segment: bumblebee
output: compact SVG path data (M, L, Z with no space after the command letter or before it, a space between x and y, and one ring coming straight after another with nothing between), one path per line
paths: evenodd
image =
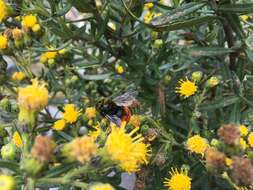
M96 105L96 109L102 116L106 118L111 122L117 125L118 126L120 126L123 120L124 121L129 122L130 119L132 114L131 111L131 107L134 107L139 104L135 97L137 96L137 92L135 91L129 91L113 99L105 98L98 101Z

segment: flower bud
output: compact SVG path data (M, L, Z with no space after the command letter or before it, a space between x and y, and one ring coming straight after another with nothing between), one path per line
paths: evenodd
M211 141L211 145L216 148L220 148L221 146L221 142L220 141L216 139L212 139Z
M0 102L0 109L1 107L4 111L5 110L10 106L11 106L10 100L9 99L5 97L6 98L3 98Z
M31 176L35 176L37 174L41 171L43 167L43 163L42 163L36 159L30 156L26 157L22 160L20 165L20 169L24 171L29 175Z
M16 156L16 148L14 144L13 143L9 143L5 145L1 148L1 153L2 159L7 160L14 160Z
M158 49L160 49L161 48L163 44L163 40L161 39L156 39L154 43L154 47Z
M192 73L191 77L193 81L198 82L202 79L203 73L200 71L196 71Z
M36 33L40 31L41 30L41 26L38 24L37 24L32 27L32 31Z
M206 86L211 88L217 86L219 84L220 80L219 81L218 77L214 76L212 77L211 78L207 80L206 85Z

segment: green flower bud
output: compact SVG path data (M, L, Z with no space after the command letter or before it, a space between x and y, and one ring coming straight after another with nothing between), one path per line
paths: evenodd
M203 73L200 71L196 71L192 73L191 77L193 81L198 82L202 79Z
M161 48L163 44L163 40L159 39L157 39L156 41L155 39L154 46L155 48L160 49Z
M3 138L7 136L8 136L8 132L6 131L4 126L0 123L0 137Z
M48 62L49 65L51 66L55 64L55 60L53 59L49 59Z
M36 159L30 156L26 157L21 161L20 169L24 171L30 176L34 176L40 172L41 171L43 167L43 163L40 162Z
M72 82L70 83L75 83L78 79L79 78L75 75L73 76L72 76L70 80Z
M211 145L217 148L219 148L221 146L221 142L220 141L216 139L212 139L211 141Z
M215 76L211 77L211 78L207 80L206 86L211 88L217 86L219 84L220 80L219 81L218 77Z
M7 160L14 160L16 156L16 148L14 144L13 143L9 143L5 145L1 148L1 153L2 159Z
M149 130L149 126L147 125L142 125L141 128L141 133L146 134L147 134Z

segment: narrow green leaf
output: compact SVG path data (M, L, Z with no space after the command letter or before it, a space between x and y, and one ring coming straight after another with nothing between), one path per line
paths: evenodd
M230 48L214 47L194 47L189 49L189 53L194 57L205 56L213 56L227 54L234 52L235 50Z
M234 13L238 13L243 14L252 13L253 11L253 3L245 3L241 4L230 4L222 5L218 7L218 11L229 12Z
M236 96L232 96L230 97L223 97L219 99L205 103L200 106L199 109L200 110L202 111L213 110L229 106L230 105L232 105L240 101L240 97Z

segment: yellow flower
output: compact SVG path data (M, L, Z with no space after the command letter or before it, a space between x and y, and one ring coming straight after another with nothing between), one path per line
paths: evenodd
M85 116L89 119L95 118L96 116L96 111L95 107L87 107L85 111Z
M248 135L248 128L244 125L240 125L239 129L241 134L241 136L245 137L246 136Z
M14 178L11 176L4 175L0 175L0 189L3 190L14 190L16 186L16 184Z
M160 13L152 12L148 10L145 15L144 18L144 22L148 24L149 23L156 17L163 15Z
M19 148L22 148L23 146L23 142L18 132L16 131L15 131L12 138L13 143Z
M186 144L187 148L187 149L194 153L201 154L203 156L205 151L208 146L208 143L206 139L199 136L199 135L195 135L191 137L187 140Z
M187 171L186 171L182 169L180 171L177 169L172 168L172 171L169 172L171 176L171 179L165 178L164 185L166 188L167 186L169 190L190 190L191 188L191 179L188 175Z
M101 135L102 131L100 125L99 124L97 125L92 127L96 130L89 131L89 136L95 139L95 140Z
M124 68L120 65L116 65L115 67L115 71L119 74L122 74L124 72Z
M43 63L44 63L50 60L53 60L57 57L58 53L57 51L49 51L44 53L43 53L40 58L40 62ZM49 48L49 50L53 50L53 48Z
M228 158L227 159L226 157L225 162L227 166L231 166L233 162L232 159Z
M2 22L8 15L7 16L8 12L7 6L4 0L0 0L0 22Z
M6 36L2 34L0 34L0 50L6 49L8 46L8 40Z
M134 126L135 127L140 127L141 123L141 116L139 115L132 115L130 119L129 124Z
M122 169L130 173L132 172L136 172L139 168L141 164L147 164L147 159L150 151L149 146L143 143L144 139L141 134L133 135L137 132L138 128L133 129L129 134L125 132L125 123L124 121L121 127L117 127L114 125L111 126L112 128L111 134L108 137L106 141L105 148L106 151L113 161L117 162Z
M190 81L187 79L185 80L180 80L179 83L179 87L176 87L176 93L180 94L180 96L184 96L184 98L186 98L193 95L197 92L198 87L196 86L195 82Z
M84 163L90 161L91 158L96 155L97 151L97 146L95 143L93 138L88 136L82 136L84 137L80 137L76 138L67 145L68 148L66 149L70 149L65 153L70 154L72 160L76 160L82 163Z
M246 142L243 138L242 139L241 137L239 142L242 149L245 150L248 146Z
M116 190L109 184L107 184L97 183L93 185L88 189L91 190Z
M251 132L248 137L248 142L249 146L253 148L253 132Z
M74 104L67 104L64 106L64 110L63 117L67 123L72 123L76 122L77 119L79 115L79 111L76 108Z
M52 128L56 130L57 131L61 131L66 127L66 123L64 119L59 119L61 120L57 120L54 124Z
M32 84L25 87L21 88L18 89L18 100L19 106L26 109L26 110L30 110L37 111L45 107L48 103L48 97L49 97L47 88L46 88L44 83L40 84L39 85L39 81L37 79L33 79L32 82Z
M23 16L22 18L22 22L21 23L23 27L30 28L34 27L37 23L37 17L34 15L30 14L30 15Z
M25 73L21 72L14 72L12 75L12 79L16 81L20 81L24 79L26 77Z
M147 3L144 5L144 9L150 9L155 5L152 3Z

